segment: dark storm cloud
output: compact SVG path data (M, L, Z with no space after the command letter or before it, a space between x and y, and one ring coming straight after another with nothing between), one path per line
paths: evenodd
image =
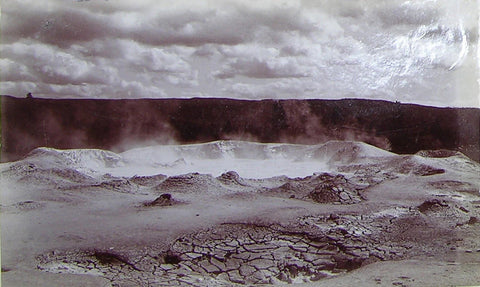
M42 42L56 45L60 47L65 47L75 43L83 42L116 34L118 33L117 29L108 22L107 19L99 15L87 12L87 11L63 7L57 10L50 11L47 9L44 10L33 7L17 7L6 5L7 8L2 11L2 40L8 43L13 42L21 38L34 39Z
M161 46L175 45L198 46L210 43L228 45L233 45L254 40L256 36L256 30L260 27L265 27L272 33L291 31L298 31L306 34L314 28L294 11L279 8L275 11L257 11L248 6L238 4L226 10L210 9L199 11L192 11L183 9L171 11L164 11L157 9L156 13L150 13L143 11L112 11L108 14L86 9L79 4L59 4L53 9L47 9L37 6L22 5L17 2L12 2L2 13L4 42L12 42L20 38L29 38L62 47L104 38L116 38L129 39L150 45Z

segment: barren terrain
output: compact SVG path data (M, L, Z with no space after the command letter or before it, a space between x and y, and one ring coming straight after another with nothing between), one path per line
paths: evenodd
M47 148L37 148L22 160L1 164L2 286L223 286L273 284L302 284L306 286L423 286L479 285L480 278L480 164L460 153L446 150L422 151L413 155L397 155L360 142L334 141L319 145L266 144L234 141L220 141L203 144L147 147L117 154L103 150L59 150Z

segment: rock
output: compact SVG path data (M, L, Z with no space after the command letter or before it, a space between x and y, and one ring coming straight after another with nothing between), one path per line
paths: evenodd
M243 284L245 284L245 280L240 274L238 270L232 270L227 273L230 281L234 283Z
M256 283L265 284L267 284L269 281L267 277L264 273L263 271L255 271L252 276L256 279Z
M275 249L276 247L272 245L266 244L260 244L256 243L254 244L250 244L244 245L244 247L247 251L254 252L262 252L268 250Z
M234 258L230 258L232 259L228 259L225 264L226 264L226 268L229 270L235 270L239 268L243 262L242 260Z
M181 262L182 261L181 256L171 251L167 251L163 256L163 261L164 259L165 264L177 264Z
M440 149L436 150L421 150L415 154L422 156L422 157L439 158L444 158L456 156L461 154L460 153L456 151L443 149Z
M238 185L244 186L246 185L243 181L242 179L237 172L233 171L229 171L225 173L216 178L224 184L229 185L235 184Z
M171 194L167 193L165 193L161 195L153 201L145 204L147 206L171 206L174 202L173 198L172 198Z
M248 265L242 265L239 269L240 274L245 277L250 276L257 270L253 267Z
M420 212L425 213L425 212L438 210L444 207L448 207L448 204L444 201L442 201L438 199L431 199L425 201L420 205L417 207Z
M224 263L220 261L215 258L211 258L210 262L214 265L220 269L220 271L225 271L226 268L225 263Z
M469 213L469 210L462 206L459 206L459 209L464 212L467 213Z
M351 257L346 255L340 254L338 254L333 256L333 258L336 263L336 268L339 269L344 269L348 271L354 270L355 269L361 267L363 261L361 258L355 257Z
M96 186L107 189L122 192L127 192L131 193L134 192L138 190L138 185L134 184L127 179L121 178L114 178L103 182L97 185Z
M253 266L258 269L266 269L270 267L275 265L273 261L265 259L256 259L254 260L249 262L249 265Z
M159 175L149 176L134 176L129 179L132 182L139 185L146 186L153 186L160 183L161 182L167 178L167 176L160 174Z
M322 183L317 186L311 193L310 191L309 197L313 199L315 202L322 203L330 203L339 201L339 193L334 190L335 186L333 183L325 182L327 183Z
M478 223L479 221L477 217L472 216L469 218L469 222L468 220L467 224L472 225Z
M317 269L326 270L332 270L335 268L336 264L336 263L332 261L332 259L325 258L321 258L312 262L312 263Z
M226 246L234 248L238 247L239 245L238 241L234 240L229 240L223 244L225 244L225 246Z
M133 265L127 261L129 260L120 255L107 251L95 251L93 255L94 258L98 260L101 264L110 265L115 265L122 264Z
M248 260L250 257L250 253L246 252L242 252L242 253L232 255L233 258L235 258L243 260Z
M328 277L328 275L322 272L317 272L319 273L315 273L309 280L313 282L318 281L327 277Z
M299 261L295 261L285 266L285 270L292 276L289 277L296 277L301 273L311 274L312 273L309 267L309 264Z
M173 191L187 193L196 193L200 191L212 192L211 191L217 192L226 190L222 185L217 179L210 175L205 174L201 174L194 172L196 173L192 173L181 175L168 177L168 178L159 184L154 187L155 190L160 191Z
M328 220L333 220L334 221L339 219L339 216L337 214L333 214L333 213L329 215Z
M170 264L160 264L159 268L165 271L168 271L174 269L174 265Z
M199 262L199 265L208 273L217 273L221 271L218 267L212 264L208 261L207 260L203 260Z
M311 263L312 262L313 262L318 259L321 258L319 255L308 253L302 253L302 258L306 261Z
M201 257L204 255L197 253L189 252L184 254L189 257L191 259L196 259Z
M292 283L292 282L288 275L284 272L280 272L277 276L276 278L280 280L281 281L286 282L290 284Z
M339 195L342 200L349 200L351 199L347 192L343 192L342 190Z
M289 248L295 251L300 252L307 252L309 246L307 244L301 243L295 243L297 244L290 245Z
M352 250L348 250L348 254L349 254L355 257L362 258L360 259L364 260L368 259L369 255L369 253L368 251L364 251L357 249L350 249Z
M416 167L413 173L415 175L425 176L429 176L438 174L442 174L445 173L445 170L440 168L435 168L431 166L421 164L420 166Z
M274 285L284 285L285 283L285 282L281 280L276 277L271 277L269 280L269 284Z

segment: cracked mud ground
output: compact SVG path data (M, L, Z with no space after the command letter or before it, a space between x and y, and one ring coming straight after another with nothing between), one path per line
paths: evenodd
M195 233L182 236L175 240L167 250L150 247L140 252L129 252L128 256L110 252L88 251L51 252L38 257L38 269L51 271L63 272L74 271L96 274L106 277L116 286L130 286L129 284L144 286L156 285L161 286L187 285L200 286L244 284L272 284L314 282L359 268L363 265L377 261L394 260L417 256L447 252L456 242L454 231L455 226L432 226L430 220L419 209L395 208L392 212L403 213L398 217L393 214L351 215L307 216L299 218L297 222L286 226L278 225L261 225L250 223L226 223ZM438 238L434 241L427 241L433 233Z
M21 255L30 254L29 264L9 258L17 258L10 252L1 267L4 277L16 269L25 271L31 268L53 274L73 274L104 278L110 286L220 286L278 284L316 284L332 282L349 285L354 281L331 281L351 278L347 275L384 262L397 262L393 269L402 269L402 263L411 260L445 262L452 265L480 265L480 203L478 173L480 169L478 164L470 162L459 172L449 168L447 158L437 166L415 163L414 157L400 157L374 164L342 165L334 172L317 174L302 178L279 177L260 180L242 178L233 171L217 177L197 173L168 177L164 176L117 178L108 175L99 179L85 178L72 171L53 173L62 179L52 182L52 174L31 165L13 165L2 173L18 182L33 180L42 183L35 196L29 195L30 199L2 205L2 215L12 218L19 216L45 225L70 223L69 228L53 227L34 238L41 247L30 248L20 245L14 251ZM365 286L379 285L392 286L422 286L421 279L409 274L390 279L380 274L363 282ZM68 217L55 222L41 221L42 214ZM469 278L459 279L458 284L478 282L480 275L471 273ZM51 213L48 208L64 209L63 213ZM113 210L106 212L105 206Z

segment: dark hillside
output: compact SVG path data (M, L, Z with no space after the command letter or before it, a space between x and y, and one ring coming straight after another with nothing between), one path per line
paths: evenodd
M476 161L480 159L480 109L439 108L379 101L350 99L346 100L280 100L248 101L228 99L184 99L98 100L80 100L24 99L2 96L2 161L16 160L40 145L58 148L98 148L120 151L138 144L202 142L223 139L253 140L262 142L321 143L331 139L363 141L397 153L412 153L426 149L448 149L462 151Z

